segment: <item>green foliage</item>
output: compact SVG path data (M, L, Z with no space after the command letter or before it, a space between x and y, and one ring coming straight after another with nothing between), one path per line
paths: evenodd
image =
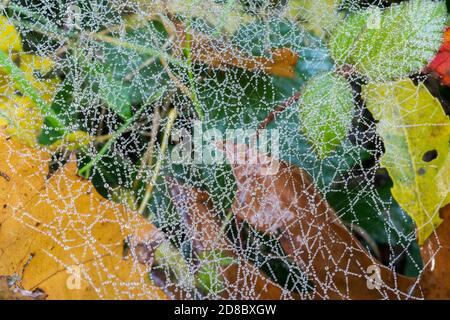
M412 0L396 4L384 9L373 7L350 14L346 21L335 30L330 41L330 48L332 56L336 63L340 65L347 64L353 65L359 73L365 76L371 81L377 82L403 78L421 70L432 58L437 51L442 41L442 32L444 28L447 15L446 7L444 1Z
M311 79L303 89L302 96L299 103L300 117L302 124L303 131L313 145L316 152L322 158L326 157L330 152L337 148L346 135L350 127L353 116L353 96L352 89L346 79L341 76L331 73L326 73Z
M214 250L212 251L207 251L202 253L199 258L200 262L200 268L196 276L197 285L204 290L209 293L213 293L217 294L226 289L225 286L223 277L220 273L222 270L233 263L233 258L226 256L223 252Z

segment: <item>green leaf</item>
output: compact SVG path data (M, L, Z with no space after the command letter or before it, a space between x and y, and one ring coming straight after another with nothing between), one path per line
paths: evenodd
M448 172L450 164L449 157L450 122L438 100L434 98L423 84L416 85L409 79L383 84L369 84L363 87L363 94L368 108L378 122L377 131L383 139L386 151L381 160L381 165L386 167L393 182L392 194L402 208L412 217L416 224L419 244L423 244L426 239L439 225L442 221L439 216L439 209L450 201L449 193L450 185L448 177L442 176L443 172Z
M351 14L345 23L336 29L330 41L330 49L335 62L341 65L350 64L354 66L356 70L367 77L372 81L382 81L400 79L419 71L432 59L442 43L442 36L447 15L445 2L441 1L417 0L412 0L392 5L385 9L374 7Z
M222 252L214 250L201 253L199 257L200 262L199 263L200 267L196 275L197 285L205 291L205 292L218 294L225 289L224 284L224 279L222 273L220 272L224 269L220 267L226 267L234 263L233 258L228 256Z
M44 118L44 123L41 131L37 138L38 143L42 145L50 145L63 137L67 132L69 128L77 128L76 122L78 113L72 105L73 93L73 87L71 79L66 79L63 84L60 85L53 99L51 106L51 110L58 116L61 121L59 122L48 116Z
M313 145L316 152L321 158L328 156L330 152L337 148L345 137L350 127L353 116L353 96L352 89L346 79L341 76L331 73L325 73L309 80L303 90L303 93L299 103L300 115L300 120L303 125L303 131Z
M91 59L92 61L84 57L84 52L80 51L77 55L78 60L87 74L87 78L91 86L97 90L98 94L109 108L116 114L125 120L129 119L131 116L131 105L127 89L122 81L115 79L108 67L96 60Z

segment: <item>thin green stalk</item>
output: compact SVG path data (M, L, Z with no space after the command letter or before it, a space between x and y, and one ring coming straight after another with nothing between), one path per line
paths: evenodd
M177 116L177 112L176 109L171 109L169 112L167 119L168 119L162 141L158 159L154 169L151 180L147 185L145 194L138 211L139 214L143 214L144 211L150 199L155 185L156 185L157 179L159 175L160 170L165 157L165 153L167 148L170 134L175 120Z
M186 33L185 31L186 37L186 46L184 50L185 55L187 60L187 70L190 88L191 97L190 98L198 115L201 121L204 117L204 112L201 107L200 102L196 94L195 81L192 69L191 45L190 23L190 19L187 20L186 27Z
M111 137L92 160L84 166L78 172L79 175L87 179L90 175L90 171L92 167L96 165L103 157L109 149L114 142L128 129L130 125L136 121L144 110L144 109L157 100L161 97L165 90L161 90L161 91L151 96L148 101L144 104L142 106L137 112L120 127Z
M126 41L106 35L96 33L89 36L92 40L107 43L135 51L139 53L147 55L153 57L161 57L173 64L185 68L187 68L186 64L181 60L175 58L171 56L164 52L151 48L136 44L131 43Z

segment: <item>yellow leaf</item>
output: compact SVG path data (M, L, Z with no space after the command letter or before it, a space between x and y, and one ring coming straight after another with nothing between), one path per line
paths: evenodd
M87 145L92 141L92 137L87 133L83 131L76 131L66 135L61 139L53 143L50 147L51 150L55 150L61 148L63 148L70 151L73 151Z
M38 70L41 74L45 74L51 71L54 66L54 62L50 59L46 57L42 57L23 53L20 56L20 68L24 73L27 79L36 89L41 95L43 99L47 102L51 101L56 90L59 82L57 78L45 79L38 79L34 76L34 72Z
M3 16L0 16L0 50L5 52L16 51L21 51L23 50L20 36L13 25L9 22L7 18Z
M43 123L43 116L41 111L29 97L18 95L17 92L18 87L14 81L0 69L0 125L7 125L8 127L6 132L14 138L30 146L37 146L36 138L40 131ZM43 74L48 73L53 67L53 61L47 58L37 56L19 52L17 58L25 77L30 83L39 93L44 101L51 102L60 80L56 78L48 79L37 79L34 73L37 71ZM0 29L1 23L3 17L0 17ZM14 28L11 24L7 28ZM15 49L21 49L20 46Z
M441 176L449 173L450 163L449 150L450 128L450 121L444 112L440 102L434 98L423 84L416 85L409 79L394 82L381 84L368 84L363 89L363 94L368 108L378 122L377 131L383 139L386 151L381 160L381 165L387 169L393 181L392 194L402 208L414 219L418 232L418 240L421 245L440 224L442 220L439 216L439 209L449 203L449 178Z
M6 133L12 137L16 138L23 143L27 144L29 146L33 146L37 145L36 138L40 131L44 120L40 111L31 100L31 99L25 96L15 96L14 99L9 99L4 102L0 101L0 115L7 121L1 124L7 124Z
M9 140L1 129L0 136L0 274L17 277L21 288L32 291L37 288L41 289L52 299L157 299L166 298L163 292L151 284L148 276L149 266L139 263L134 255L129 255L124 259L124 240L133 235L139 242L157 229L139 215L101 197L90 182L82 179L76 175L76 162L72 161L46 181L46 175L50 154L45 151L29 148L13 140Z

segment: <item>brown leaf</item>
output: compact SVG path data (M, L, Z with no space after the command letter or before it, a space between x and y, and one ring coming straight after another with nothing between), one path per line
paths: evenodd
M424 269L421 275L421 285L424 291L424 295L426 299L448 299L450 296L450 278L448 274L450 267L450 204L440 210L440 215L443 220L443 222L431 236L426 241L421 247L421 253L424 265Z
M276 48L272 49L272 58L260 57L253 57L243 52L225 41L211 38L201 32L190 30L190 35L191 41L190 45L191 49L191 57L192 61L201 62L216 68L223 68L227 66L232 66L254 71L260 70L272 75L291 78L294 77L294 68L298 60L298 55L288 48ZM188 47L186 41L186 27L182 24L176 24L177 34L177 45L181 43L181 47L175 47L174 50L175 55L181 56L184 49Z
M223 146L227 157L232 165L234 175L237 181L237 192L233 206L233 211L237 216L264 233L278 236L284 250L290 257L309 277L316 284L311 298L351 299L410 298L409 291L415 289L415 281L395 273L383 266L364 250L360 244L343 225L332 209L316 189L311 178L305 170L261 154L246 146L226 142ZM380 272L382 283L379 289L368 289L368 278L374 273L370 268L377 268Z
M0 171L9 176L9 180L0 178L0 260L0 274L19 278L17 284L25 290L32 291L40 287L47 295L49 299L94 299L165 298L166 296L149 282L148 273L150 266L140 264L135 254L128 256L124 259L124 240L131 237L134 243L146 243L149 238L157 229L142 217L122 206L109 201L101 197L90 182L82 179L76 175L76 162L72 159L65 168L58 171L48 181L46 178L49 155L43 151L29 148L8 139L2 130L0 134Z
M173 201L177 209L184 218L189 229L187 237L193 241L193 245L198 256L206 252L219 252L223 255L233 258L234 262L226 266L221 266L221 272L225 281L224 290L219 294L221 298L228 299L259 299L263 300L270 299L280 299L290 294L283 292L281 287L271 281L257 268L240 256L234 246L222 231L218 213L215 209L208 193L197 189L184 186L171 179L168 180L172 195Z

